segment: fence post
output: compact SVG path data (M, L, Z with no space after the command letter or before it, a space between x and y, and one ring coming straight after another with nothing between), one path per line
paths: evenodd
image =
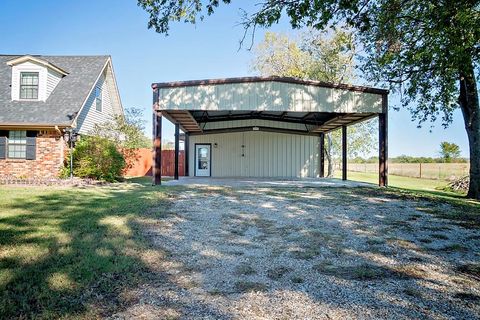
M422 163L419 163L419 176L421 180L422 177Z

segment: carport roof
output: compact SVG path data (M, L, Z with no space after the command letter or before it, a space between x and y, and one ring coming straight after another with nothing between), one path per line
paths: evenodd
M300 78L270 76L272 77L240 77L216 79L190 80L184 81L153 83L151 88L165 88L184 87L208 85L238 84L243 83L275 82L317 86L319 87L330 88L369 93L380 94L388 94L390 90L379 88L353 85L338 83L338 84L320 81L299 79Z
M184 132L200 134L205 133L205 122L230 121L256 119L304 124L305 130L299 134L317 134L333 130L344 125L349 125L375 116L386 111L386 98L389 91L384 89L342 84L337 84L283 77L246 77L240 78L215 79L160 83L153 83L155 108L173 123L178 123Z

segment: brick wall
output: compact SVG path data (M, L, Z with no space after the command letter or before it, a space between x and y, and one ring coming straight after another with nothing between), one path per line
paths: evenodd
M39 131L36 140L36 160L12 159L0 159L0 177L12 177L22 179L29 179L33 178L46 179L54 178L58 177L60 170L63 166L66 147L62 136L55 131Z

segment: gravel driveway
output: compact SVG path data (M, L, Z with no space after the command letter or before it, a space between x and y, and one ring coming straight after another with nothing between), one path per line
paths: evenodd
M159 275L149 283L130 292L137 302L112 318L225 319L403 319L411 318L434 319L480 319L480 294L479 261L480 230L441 219L432 214L432 210L449 210L448 206L387 196L377 189L360 187L250 187L194 186L182 187L180 192L172 192L172 205L169 212L160 221L156 220L144 225L145 234L154 244L149 262Z

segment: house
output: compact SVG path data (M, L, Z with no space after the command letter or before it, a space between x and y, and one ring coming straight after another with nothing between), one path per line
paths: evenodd
M152 83L153 94L154 132L155 139L153 172L155 185L161 182L161 132L162 116L175 124L176 137L175 146L178 154L180 128L185 134L185 172L186 176L219 177L278 177L283 178L300 177L319 178L324 176L324 134L342 127L343 139L343 179L347 180L347 126L374 117L379 117L379 185L387 185L387 125L388 91L383 89L279 77L248 77L160 83ZM178 159L174 167L178 168Z
M68 147L64 137L67 131L72 130L80 135L89 133L95 125L106 121L114 115L123 114L123 108L121 103L110 56L51 56L29 55L0 55L0 177L33 178L58 178L59 171L63 166L64 158Z

